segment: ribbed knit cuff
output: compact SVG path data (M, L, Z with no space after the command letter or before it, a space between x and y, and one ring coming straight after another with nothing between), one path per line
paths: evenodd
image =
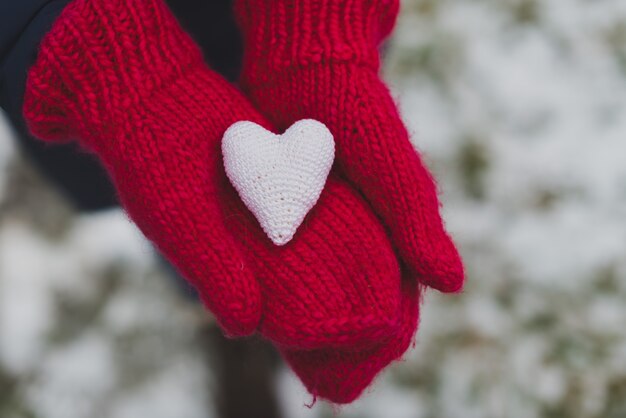
M399 0L236 0L236 14L244 34L246 52L244 62L245 84L258 84L272 79L274 71L281 71L288 68L320 63L347 62L369 66L377 70L379 66L379 53L378 48L381 42L392 30L399 10Z
M128 109L148 99L154 92L175 81L191 68L203 65L201 52L190 37L185 33L162 0L75 0L66 7L42 42L35 65L29 71L24 108L25 115L32 123L31 128L37 136L47 139L65 139L81 126L112 124Z

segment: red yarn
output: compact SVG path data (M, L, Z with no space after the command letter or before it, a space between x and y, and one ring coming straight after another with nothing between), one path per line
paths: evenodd
M198 49L161 0L75 0L65 9L43 42L36 63L29 72L24 111L32 133L49 141L76 138L100 157L116 184L121 203L135 223L196 288L225 331L232 336L251 334L256 329L282 347L309 349L336 347L355 349L371 347L394 336L400 327L401 283L398 261L382 227L363 199L335 174L330 176L322 196L292 241L283 247L274 246L240 200L224 174L219 144L224 131L235 121L248 120L270 127L239 92L205 65Z
M399 359L410 346L418 325L419 305L421 300L419 287L416 281L407 278L403 283L401 326L393 339L368 349L358 350L327 349L307 350L282 349L281 353L285 359L304 384L308 391L316 397L324 398L333 402L342 404L349 403L357 399L372 382L381 370L395 360Z

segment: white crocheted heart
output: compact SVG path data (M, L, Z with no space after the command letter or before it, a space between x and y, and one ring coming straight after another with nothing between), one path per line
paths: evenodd
M277 135L252 122L244 121L235 123L225 132L222 143L222 150L226 173L244 203L255 216L268 237L277 245L283 245L290 241L307 214L319 198L334 160L335 147L333 137L325 125L315 120L305 119L295 123L281 135Z

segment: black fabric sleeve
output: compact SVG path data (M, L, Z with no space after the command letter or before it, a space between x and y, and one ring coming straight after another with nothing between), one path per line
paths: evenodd
M27 70L34 61L40 41L49 30L56 18L70 0L1 0L0 5L0 105L9 115L12 120L21 119L21 110Z

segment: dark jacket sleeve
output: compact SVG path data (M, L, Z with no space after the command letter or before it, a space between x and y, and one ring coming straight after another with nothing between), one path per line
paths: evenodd
M69 0L1 0L0 5L0 105L13 121L21 119L21 111L27 70L34 61L40 41L50 28L52 24Z

